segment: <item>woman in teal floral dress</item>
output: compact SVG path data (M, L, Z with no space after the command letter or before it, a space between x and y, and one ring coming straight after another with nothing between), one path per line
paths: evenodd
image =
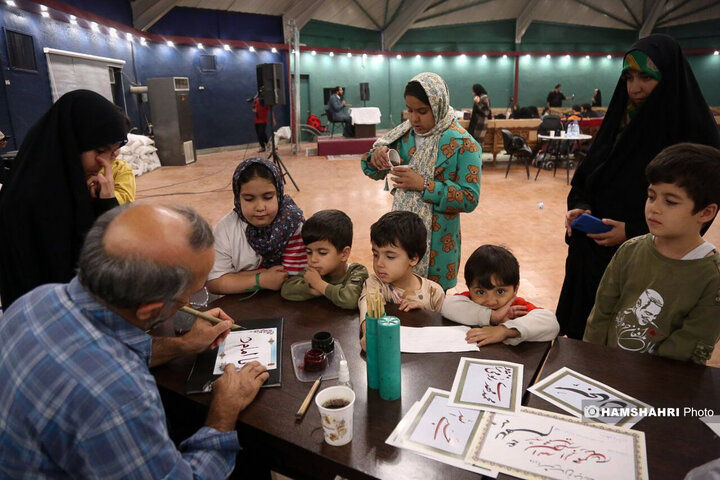
M375 142L371 151L363 157L361 164L365 175L377 180L385 179L388 175L393 188L393 210L412 211L420 216L429 232L427 253L415 268L417 274L437 282L446 290L456 285L460 261L461 242L459 213L473 211L478 203L480 184L481 148L468 132L460 126L450 105L448 89L443 79L435 73L420 73L407 84L404 94L409 118ZM403 163L391 170L388 155L388 149L396 149Z

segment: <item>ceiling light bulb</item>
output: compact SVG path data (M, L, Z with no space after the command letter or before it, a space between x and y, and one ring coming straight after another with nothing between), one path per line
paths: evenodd
M420 54L416 54L416 58L419 59L421 58L421 55Z
M41 11L41 15L45 18L49 18L50 16L50 15L47 11L43 11L42 13Z
M48 7L44 5L40 5L40 7L41 11L46 12L48 11Z
M174 45L175 44L171 41L167 41L166 43L168 47L173 47Z
M367 54L365 53L362 54L363 59L366 59L367 58Z
M97 32L99 31L99 27L97 23L95 22L91 22L91 30Z
M351 52L348 52L347 55L348 58L351 58L353 56Z
M16 7L16 3L12 0L7 0L6 3L8 6L12 7Z
M398 60L402 59L402 55L398 54L396 55L396 59L398 59Z
M255 48L252 46L250 46L249 49L250 52L255 52Z
M147 46L147 39L145 37L141 37L140 42L142 46Z
M228 44L224 44L223 47L225 51L230 51L231 49L231 48Z
M481 58L486 59L487 57L486 53L485 55L484 53Z
M504 58L507 58L507 56L508 55L504 54L503 53L502 58L506 59Z
M198 43L197 46L197 47L199 50L203 50L204 48L203 44L202 43Z
M551 55L550 54L546 54L546 56L545 57L549 59L550 57L551 59Z
M109 30L111 36L115 37L117 36L117 32L116 29L111 27Z
M126 33L126 40L131 42L133 39L133 35L130 33Z
M277 53L277 50L274 46L271 50L272 53Z
M77 17L74 15L70 15L70 23L73 25L77 25Z
M334 52L330 51L332 52L329 52L329 56L332 57L334 57Z
M585 55L585 58L588 59L591 57L589 55Z
M717 56L720 55L720 51L716 50L713 53L713 55Z
M317 53L315 50L312 50L311 53L311 55L315 56Z
M613 58L612 57L612 56L608 54L606 58L609 59Z

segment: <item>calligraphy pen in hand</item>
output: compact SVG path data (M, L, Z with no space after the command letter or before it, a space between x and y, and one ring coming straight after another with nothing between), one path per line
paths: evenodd
M296 421L300 421L304 416L306 411L322 380L322 374L315 382L300 407L296 414Z
M208 314L194 309L186 305L180 308L180 310L191 315L204 319L214 324L218 324L226 320L220 319ZM235 331L242 330L246 328L238 324L233 323L230 328L230 330Z

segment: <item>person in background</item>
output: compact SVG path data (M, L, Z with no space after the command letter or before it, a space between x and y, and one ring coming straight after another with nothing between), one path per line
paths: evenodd
M232 365L226 365L224 374L215 382L205 425L176 448L169 437L165 413L150 367L184 354L196 354L208 348L216 348L227 335L233 320L218 308L206 312L224 321L214 326L201 318L184 337L168 338L184 348L162 354L146 332L175 313L203 284L213 261L213 237L209 225L190 208L138 205L118 207L102 215L88 232L79 259L78 275L67 284L41 285L12 304L0 322L0 341L4 353L0 358L0 375L4 382L0 394L0 478L120 478L225 479L232 472L240 446L235 428L238 415L254 398L268 375L263 365L255 361L238 370Z
M601 126L585 160L581 162L571 182L572 187L567 200L568 210L565 217L566 241L569 247L565 268L565 276L556 312L562 333L574 339L582 339L587 319L595 301L598 286L607 266L620 244L629 239L646 234L648 229L644 213L648 184L645 172L646 165L664 148L682 142L689 142L720 147L720 133L693 73L678 43L668 35L654 34L637 41L624 56L623 69ZM571 222L584 213L590 213L611 227L610 232L589 234L572 229Z
M585 118L598 118L603 116L602 113L593 110L591 105L587 103L586 103L582 105L582 117Z
M117 154L112 164L112 170L115 189L115 197L120 205L133 202L136 194L136 183L134 174L131 166ZM130 119L122 108L117 107L124 120L126 131L130 133L133 129Z
M470 122L468 127L468 131L478 143L479 145L483 144L486 132L488 127L487 123L492 117L489 98L487 92L483 86L479 83L473 85L472 90L473 96L473 107Z
M548 107L553 107L558 108L562 107L562 101L569 99L562 93L562 84L557 84L552 91L549 92L546 101ZM574 100L575 96L574 95L569 98Z
M253 104L254 122L256 133L260 147L258 150L259 153L266 151L266 146L268 141L267 130L268 117L272 107L262 105L258 95L256 94L253 100Z
M343 137L354 137L354 129L351 117L343 110L348 105L343 98L344 88L337 86L330 97L326 108L328 112L333 117L328 119L337 122L343 122L344 124Z
M449 103L449 92L443 79L435 73L426 72L416 76L405 86L404 97L410 118L376 141L371 151L362 158L361 167L367 176L376 180L385 179L389 173L393 188L393 210L403 210L418 214L426 227L428 243L425 253L414 269L417 274L438 283L446 290L456 285L460 262L460 212L473 212L479 201L481 165L481 148L468 132L460 126ZM391 167L388 155L389 148L396 149L401 160L401 165Z
M0 132L0 149L2 149L6 147L9 139L10 137L5 135L1 130Z
M602 95L600 89L595 88L594 91L591 101L592 106L595 107L601 107L602 105Z
M0 192L0 299L5 309L23 294L42 284L71 281L75 273L76 263L85 234L97 217L118 204L115 194L112 164L119 149L126 141L127 132L124 120L114 104L95 92L83 89L64 94L28 132L20 148L8 178Z

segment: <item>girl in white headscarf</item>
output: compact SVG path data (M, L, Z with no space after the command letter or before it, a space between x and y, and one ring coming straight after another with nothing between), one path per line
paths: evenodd
M376 141L371 151L363 157L361 165L365 174L375 180L385 179L389 172L394 197L392 210L405 210L418 214L429 232L427 253L415 268L416 273L438 283L446 290L456 285L460 259L460 229L459 212L472 212L478 204L480 182L481 148L468 132L455 120L454 110L450 106L447 85L439 75L425 72L417 75L407 84L404 94L409 118ZM392 168L387 154L389 149L396 149L402 161L400 165Z

